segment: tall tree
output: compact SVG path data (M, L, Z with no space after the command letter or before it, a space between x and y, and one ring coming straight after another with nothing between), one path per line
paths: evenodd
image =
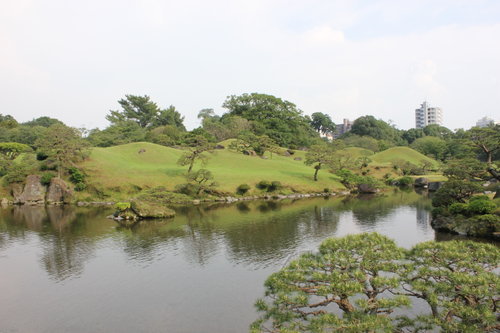
M191 139L189 150L186 152L178 159L177 164L183 166L188 165L188 174L190 173L196 161L201 161L204 165L209 157L203 153L213 151L214 147L213 143L209 142L205 137L201 136L196 136Z
M326 134L327 133L331 133L335 132L336 128L335 124L331 119L329 115L320 112L316 112L311 115L311 125L314 129L320 133Z
M225 116L239 116L253 122L253 132L257 135L267 135L281 146L288 146L292 145L301 146L307 146L318 136L310 125L308 118L304 117L301 111L293 103L271 95L254 93L250 94L243 94L239 96L229 96L222 106L229 111Z
M319 171L323 165L327 165L332 163L332 161L334 154L334 149L331 145L325 144L321 144L319 145L314 145L310 147L306 154L304 163L307 165L312 165L315 170L313 178L315 182L318 180L317 176Z
M127 121L133 121L143 128L147 128L168 125L173 125L184 129L183 118L180 113L176 111L174 106L161 110L147 95L143 96L126 95L125 98L118 101L122 108L122 111L116 111L112 110L105 118L113 124L118 124Z
M60 178L64 169L70 166L75 162L84 158L86 153L86 143L82 138L80 132L76 129L60 124L56 124L49 127L43 136L38 139L35 144L38 148L38 151L42 152L55 161L59 178Z
M486 156L486 162L490 164L492 163L492 157L494 153L500 149L500 125L495 125L482 128L478 127L474 127L467 132L467 137L469 140L470 144L480 149Z
M372 116L367 115L359 118L355 120L352 126L350 133L355 134L362 136L370 136L378 140L386 140L395 143L403 143L402 139L398 130L382 120L377 119Z

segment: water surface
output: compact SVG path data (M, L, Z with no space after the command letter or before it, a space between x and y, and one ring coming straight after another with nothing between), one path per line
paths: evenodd
M214 332L245 332L256 316L253 306L255 300L263 295L263 283L268 275L282 267L292 258L305 251L314 251L325 238L375 230L394 239L399 245L408 248L419 242L439 238L430 226L430 199L413 192L398 191L382 197L336 198L320 198L291 201L261 201L178 208L175 219L158 222L143 222L132 228L123 228L105 217L111 213L110 208L42 207L11 207L0 210L0 333L9 332L171 332L175 333Z

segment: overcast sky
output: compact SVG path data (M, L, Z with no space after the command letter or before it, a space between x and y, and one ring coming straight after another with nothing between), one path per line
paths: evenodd
M469 127L485 115L500 121L500 1L467 0L363 1L308 0L298 1L270 0L91 0L79 1L57 0L0 0L0 113L13 115L17 120L26 121L44 115L60 119L72 126L92 128L108 126L105 116L111 109L118 109L117 100L127 94L148 95L162 108L173 104L185 117L185 124L190 129L199 125L196 115L201 108L213 108L219 114L225 111L220 107L228 95L256 92L271 94L293 102L307 114L322 112L329 114L336 123L368 114L384 120L390 120L403 129L414 127L414 111L424 99L444 110L444 125L452 129Z

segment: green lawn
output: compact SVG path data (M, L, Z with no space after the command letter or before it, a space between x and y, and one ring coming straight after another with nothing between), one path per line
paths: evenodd
M375 154L369 157L372 161L371 165L378 166L390 166L392 161L397 160L402 160L407 161L418 166L425 160L432 164L433 167L435 168L439 167L439 162L420 153L419 152L408 147L394 147Z
M89 159L81 165L88 174L92 186L113 195L120 194L126 196L128 191L131 194L141 188L149 188L157 186L164 186L168 189L173 190L175 185L186 182L185 177L187 167L178 166L176 162L183 151L150 143L142 142L106 148L93 148ZM287 186L301 192L321 192L324 188L337 189L343 188L336 177L325 170L319 171L319 179L316 183L312 180L314 169L310 166L304 165L303 161L293 160L297 156L303 156L302 151L290 157L273 155L272 160L267 153L268 160L253 156L248 156L225 149L216 151L212 154L208 153L210 157L205 168L211 171L219 185L219 190L234 193L237 186L246 183L253 187L261 180L278 181ZM196 164L194 170L203 166ZM145 149L145 153L139 153L140 149Z

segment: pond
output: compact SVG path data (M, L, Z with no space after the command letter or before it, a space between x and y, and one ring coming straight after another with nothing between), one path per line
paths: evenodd
M350 198L319 198L290 201L259 201L176 208L177 216L172 220L143 222L131 228L120 227L113 221L105 218L113 211L102 207L11 207L0 209L0 332L172 332L176 333L211 332L247 332L250 324L257 316L253 306L255 300L263 295L263 284L267 276L301 253L315 250L325 238L355 233L376 231L395 239L398 245L408 248L419 242L449 237L434 232L430 225L430 201L426 196L410 191L397 191L383 196Z

